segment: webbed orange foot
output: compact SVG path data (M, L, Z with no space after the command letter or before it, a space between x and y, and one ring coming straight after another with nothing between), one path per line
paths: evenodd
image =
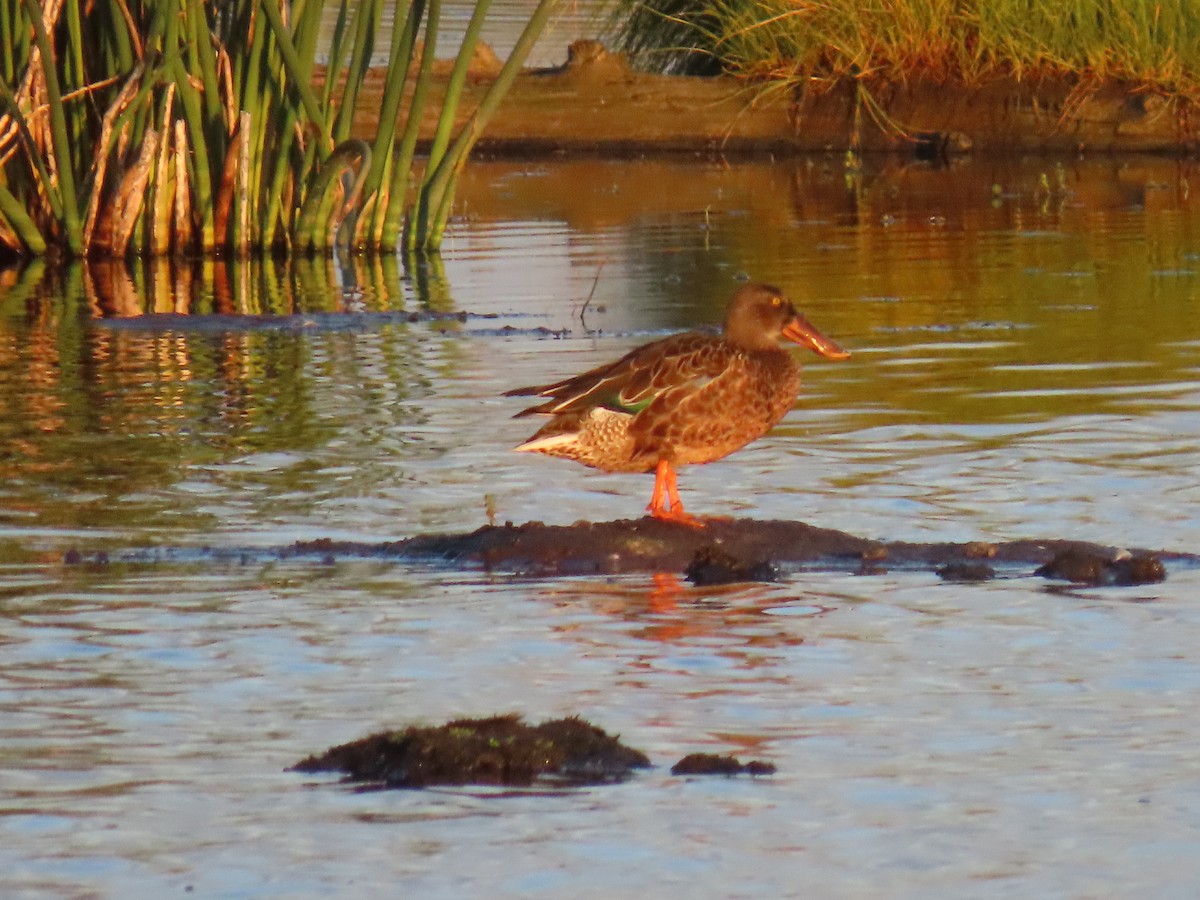
M665 521L670 521L696 528L704 528L706 524L704 520L685 512L682 508L674 508L658 510L648 506L651 517Z
M662 458L657 464L654 490L651 501L647 508L652 517L675 522L697 528L705 527L703 520L685 512L676 485L677 476L671 464Z

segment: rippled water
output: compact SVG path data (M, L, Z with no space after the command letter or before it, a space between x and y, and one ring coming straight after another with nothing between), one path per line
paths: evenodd
M597 0L573 0L567 3L560 3L530 52L526 63L531 66L556 66L565 62L567 44L582 38L594 39L603 29L606 18L602 3ZM507 57L537 6L536 0L495 0L489 4L480 37L502 59ZM439 58L450 58L456 55L476 5L470 2L455 2L442 4L439 22L437 54ZM378 24L375 42L375 65L385 65L388 60L395 9L384 7ZM322 10L322 43L327 46L331 42L336 26L339 4L327 4Z
M1194 553L1200 546L1200 227L1192 167L1164 161L874 166L856 177L831 158L794 163L627 162L473 163L441 270L402 273L366 265L10 272L0 277L0 891L6 896L247 896L388 895L617 896L683 893L711 896L1191 896L1200 874L1198 570L1174 564L1164 585L1112 589L1063 588L1015 575L982 585L941 584L931 573L791 574L782 584L699 590L646 577L540 580L381 562L233 562L203 549L273 546L322 535L374 541L501 521L607 519L640 515L651 483L508 452L529 431L504 389L588 368L660 333L718 319L725 297L747 276L780 283L820 327L855 352L845 363L806 359L806 391L770 437L720 463L682 472L681 491L696 513L795 518L882 539L957 540L1063 537ZM508 710L539 719L579 712L649 754L657 767L619 786L545 793L460 790L367 793L282 771L304 755L383 727ZM779 774L763 779L673 779L668 766L695 749L772 760ZM141 562L130 550L188 547L187 562ZM109 564L64 565L72 549L109 553ZM221 316L136 317L141 308Z

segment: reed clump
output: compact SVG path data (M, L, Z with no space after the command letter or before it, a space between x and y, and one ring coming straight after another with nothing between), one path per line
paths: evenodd
M754 78L773 79L817 89L848 81L898 81L916 77L972 84L999 77L1063 76L1088 80L1115 80L1166 93L1200 97L1200 5L1191 0L703 0L620 0L612 29L617 43L643 65L663 71L702 73L723 71Z
M324 0L232 0L217 4L194 0L0 0L0 189L0 248L25 256L57 251L69 256L274 251L323 252L338 244L365 251L437 250L447 221L458 173L558 1L538 0L516 45L486 95L458 133L452 127L467 68L491 0L478 0L458 53L433 143L419 179L413 175L418 130L432 73L433 52L422 54L419 46L436 47L442 0L397 2L378 131L370 141L349 135L355 101L377 53L376 36L386 0L340 0L323 79L314 79Z

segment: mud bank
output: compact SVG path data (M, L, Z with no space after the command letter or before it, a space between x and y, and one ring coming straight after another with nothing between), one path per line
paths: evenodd
M569 48L567 62L560 68L528 70L519 76L476 147L479 153L517 155L564 153L634 154L652 152L796 154L847 150L907 152L925 156L1035 152L1060 154L1130 152L1192 153L1200 143L1200 121L1184 98L1156 94L1125 83L1087 83L1065 78L1002 78L977 86L915 80L902 84L846 84L827 91L796 93L731 77L665 76L633 71L621 54L610 53L595 41L578 41ZM488 50L478 53L457 120L461 123L478 104L501 64ZM381 103L382 74L370 78L356 114L355 135L369 138L374 132ZM444 72L432 90L423 125L424 139L431 137L445 92Z
M1167 577L1162 560L1185 565L1200 565L1200 557L1189 554L1165 554L1062 539L956 543L881 542L796 521L735 519L712 519L702 528L649 518L557 526L534 522L521 525L486 526L469 533L417 536L404 540L374 544L325 540L298 542L281 552L283 556L317 556L331 563L342 557L383 557L450 564L540 576L658 572L681 573L699 558L711 558L715 546L735 572L740 565L814 569L869 574L895 569L934 570L949 580L987 580L997 570L1091 584L1147 583ZM1080 561L1073 565L1051 565L1057 560ZM728 580L773 580L758 578L736 577Z

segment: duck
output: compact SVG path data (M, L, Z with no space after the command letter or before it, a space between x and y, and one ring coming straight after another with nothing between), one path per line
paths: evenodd
M792 408L801 388L801 366L779 342L784 338L831 360L843 360L851 354L815 328L778 287L761 283L746 283L730 299L720 332L697 330L676 334L640 346L617 360L555 383L515 388L504 396L532 396L545 399L515 414L515 418L542 416L549 420L514 450L568 459L605 472L656 473L648 512L654 518L703 527L703 521L685 511L677 487L677 468L717 461L765 435Z

